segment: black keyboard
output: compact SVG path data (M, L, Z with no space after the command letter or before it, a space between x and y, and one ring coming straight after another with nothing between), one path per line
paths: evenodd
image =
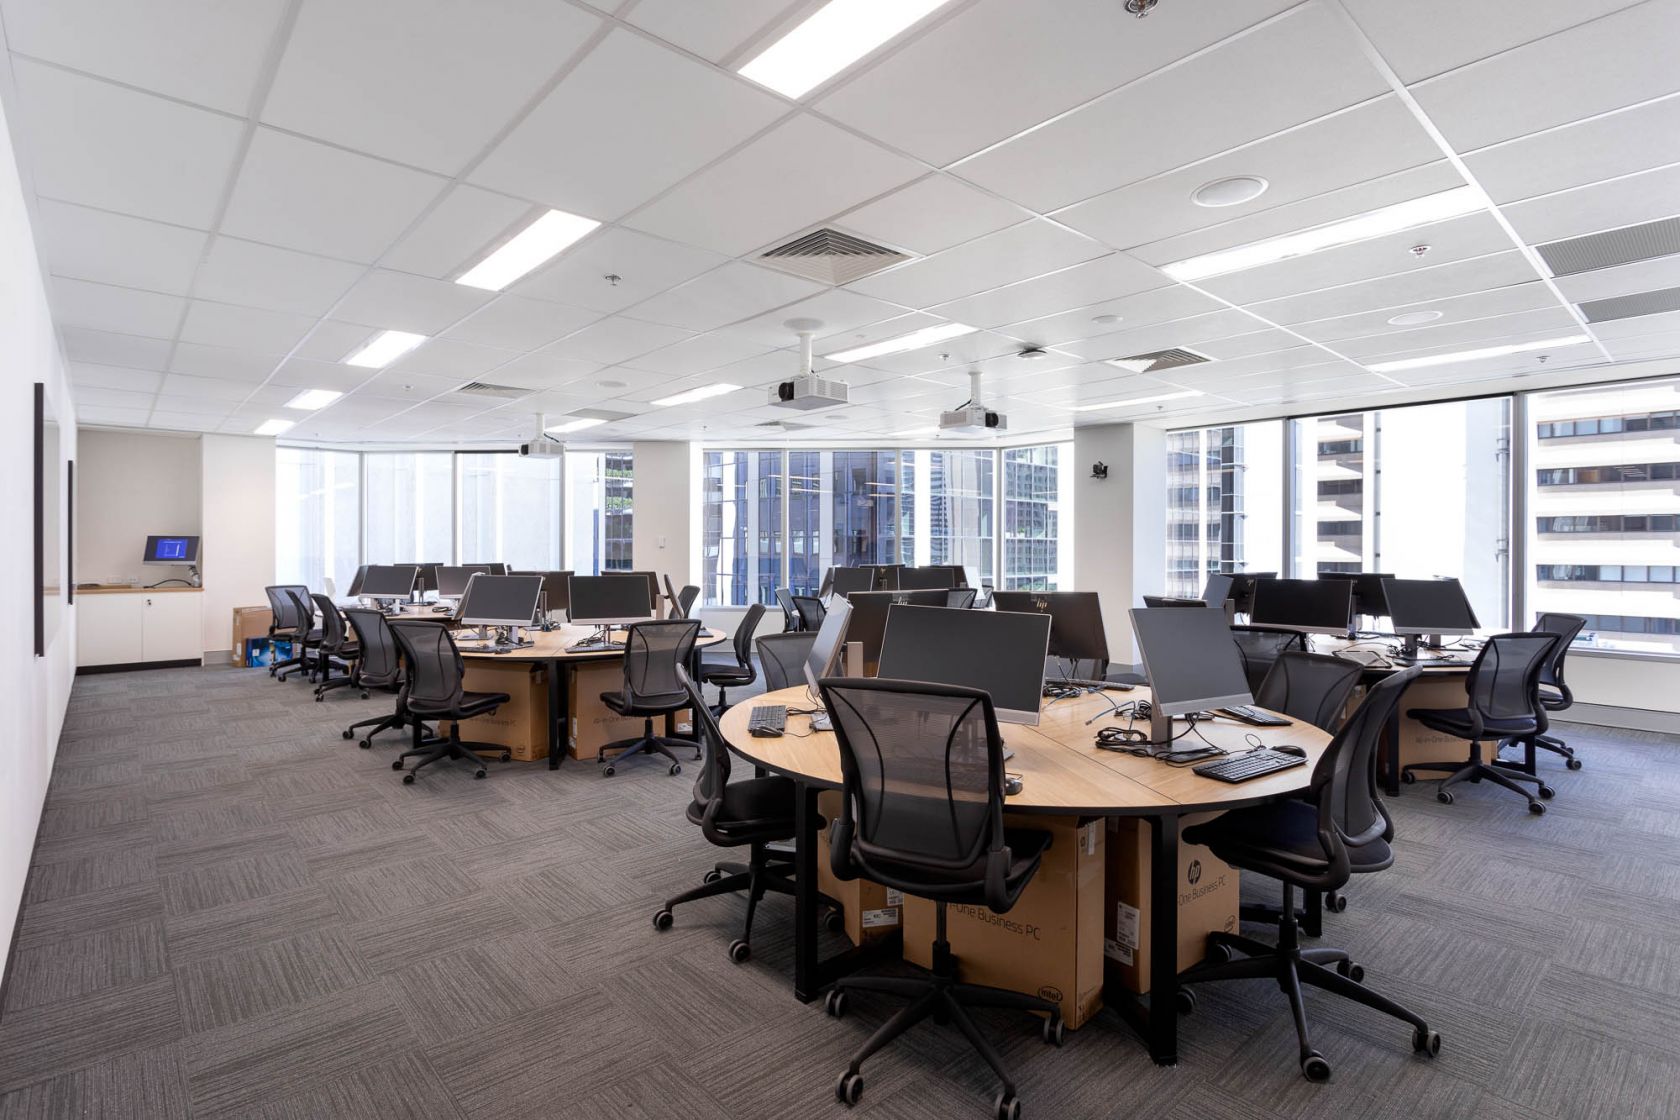
M786 724L787 710L786 705L760 705L752 707L749 718L748 733L754 737L779 737L784 734Z
M1304 758L1263 748L1258 750L1194 767L1194 772L1198 775L1230 783L1237 783L1305 764Z
M1218 713L1254 726L1273 727L1290 725L1291 721L1268 712L1250 706L1238 705L1218 709Z

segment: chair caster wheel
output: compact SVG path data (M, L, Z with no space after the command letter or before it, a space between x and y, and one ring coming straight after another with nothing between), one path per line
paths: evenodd
M1402 771L1401 780L1403 784L1414 784L1416 781L1416 775L1408 771Z
M1565 763L1567 770L1576 771L1582 769L1583 764L1581 760L1577 758L1568 758Z
M392 762L391 768L394 770L402 770L404 765L403 761L400 758Z
M475 780L481 780L485 778L486 774L486 769L480 768L475 770L473 776Z
M1209 947L1207 954L1207 959L1212 962L1219 963L1227 963L1234 958L1233 950L1227 945L1216 943Z
M723 873L715 868L706 872L702 878L702 883L708 885L716 882L723 878Z
M1444 804L1451 804L1455 801L1453 794L1447 791L1441 791L1437 793L1437 800Z
M350 740L354 737L352 732L348 730L342 731L342 738L346 740Z
M838 1101L849 1107L853 1106L860 1100L863 1089L863 1082L860 1074L851 1072L843 1074L836 1086L835 1094Z
M1186 1015L1193 1013L1197 1003L1197 998L1194 991L1187 987L1178 987L1175 996L1175 1004L1179 1013Z
M1041 1033L1044 1043L1059 1048L1064 1044L1066 1031L1065 1022L1059 1013L1047 1017L1043 1022Z
M668 773L671 775L677 775L681 773L682 769L680 763L673 763L669 768Z
M415 778L413 773L405 773L402 780L403 784L413 784Z
M1546 811L1546 806L1542 803L1538 801L1531 801L1528 806L1529 812L1534 815L1543 815Z
M499 761L503 763L510 762L512 758L511 751L504 751L501 755Z
M1538 795L1543 800L1549 800L1555 797L1555 791L1552 787L1541 785L1538 789Z
M837 908L826 910L822 920L822 928L828 932L837 934L843 932L845 927L845 921L844 912Z
M616 772L614 767L610 765L603 768L602 773L603 777L610 777L614 776Z
M1365 972L1361 965L1348 961L1337 962L1336 971L1342 976L1356 983L1362 983Z
M1301 1059L1301 1067L1303 1075L1310 1081L1317 1083L1327 1082L1331 1076L1331 1067L1321 1054L1312 1052Z
M652 922L655 929L662 932L671 929L674 923L674 915L670 909L660 909L653 917Z
M360 699L366 700L370 698L370 693L366 690L360 692Z
M1325 894L1323 901L1323 907L1326 912L1339 914L1345 912L1347 905L1347 898L1334 891L1330 891Z
M372 745L371 740L364 739L358 742L358 748L365 750L371 749Z
M751 956L751 950L748 942L741 939L736 939L729 944L727 951L730 960L737 965L747 962Z
M1414 1052L1425 1055L1431 1058L1437 1057L1441 1048L1441 1038L1438 1032L1424 1028L1414 1029L1412 1041Z
M700 748L696 748L693 758L693 761L700 761L702 758L702 752Z
M1019 1120L1021 1113L1021 1105L1019 1097L1011 1093L1005 1092L1000 1094L994 1103L994 1114L997 1120Z
M314 698L316 703L320 703L323 702L324 698L323 694L317 693Z
M842 990L832 988L825 997L824 1010L831 1018L843 1018L848 1009L848 1001L846 993Z

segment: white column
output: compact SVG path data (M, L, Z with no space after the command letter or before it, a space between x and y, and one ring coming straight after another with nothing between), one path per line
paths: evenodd
M687 442L634 442L633 446L634 518L632 525L634 568L669 575L673 584L679 588L693 581L700 544L698 530L698 446Z
M1106 627L1111 661L1121 666L1139 662L1127 610L1141 604L1143 594L1159 594L1165 585L1166 513L1166 432L1129 423L1076 428L1073 447L1077 523L1074 527L1076 585L1068 589L1098 591ZM1109 466L1107 479L1092 478L1092 466L1099 460Z

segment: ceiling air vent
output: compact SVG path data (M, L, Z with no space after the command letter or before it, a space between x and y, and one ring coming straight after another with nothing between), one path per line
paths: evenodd
M754 426L758 428L769 429L786 432L805 430L813 425L778 420L762 421Z
M1584 302L1577 304L1589 323L1598 323L1680 310L1680 286Z
M1138 355L1108 359L1105 363L1136 373L1150 373L1207 363L1213 360L1207 356L1186 348L1172 348Z
M1553 242L1538 247L1537 251L1555 276L1571 275L1672 254L1680 253L1680 216Z
M832 229L823 228L804 235L762 254L759 261L766 266L804 278L832 285L846 284L912 258L909 254L878 245Z
M516 399L527 395L534 390L524 388L478 382L474 381L460 387L456 392L464 394L505 399Z

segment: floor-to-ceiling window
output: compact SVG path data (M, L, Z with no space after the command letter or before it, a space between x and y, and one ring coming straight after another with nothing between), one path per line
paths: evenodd
M302 584L315 592L346 595L361 559L361 529L360 456L354 453L307 448L281 447L276 449L276 579L281 584Z
M1166 550L1166 594L1181 597L1199 597L1209 573L1282 570L1283 424L1274 421L1178 431L1168 434L1168 486Z
M1003 589L1060 590L1072 563L1072 537L1063 530L1072 528L1071 506L1073 491L1070 474L1073 459L1068 446L1055 444L1007 449L1002 454L1003 510Z
M561 465L559 458L525 457L510 453L461 453L456 455L460 563L505 562L516 570L543 571L560 569Z
M633 456L628 451L598 451L594 452L568 452L565 457L568 482L565 542L566 568L580 574L633 570Z
M383 453L364 454L365 478L366 562L371 564L414 563L451 563L454 556L453 456L447 452Z
M704 452L702 483L701 601L707 604L742 606L754 602L772 604L781 579L782 537L783 452L776 450L711 450Z
M988 450L937 450L915 453L915 466L924 472L927 516L927 540L926 563L937 565L961 565L968 571L971 584L994 583L995 541L995 495L996 452Z

